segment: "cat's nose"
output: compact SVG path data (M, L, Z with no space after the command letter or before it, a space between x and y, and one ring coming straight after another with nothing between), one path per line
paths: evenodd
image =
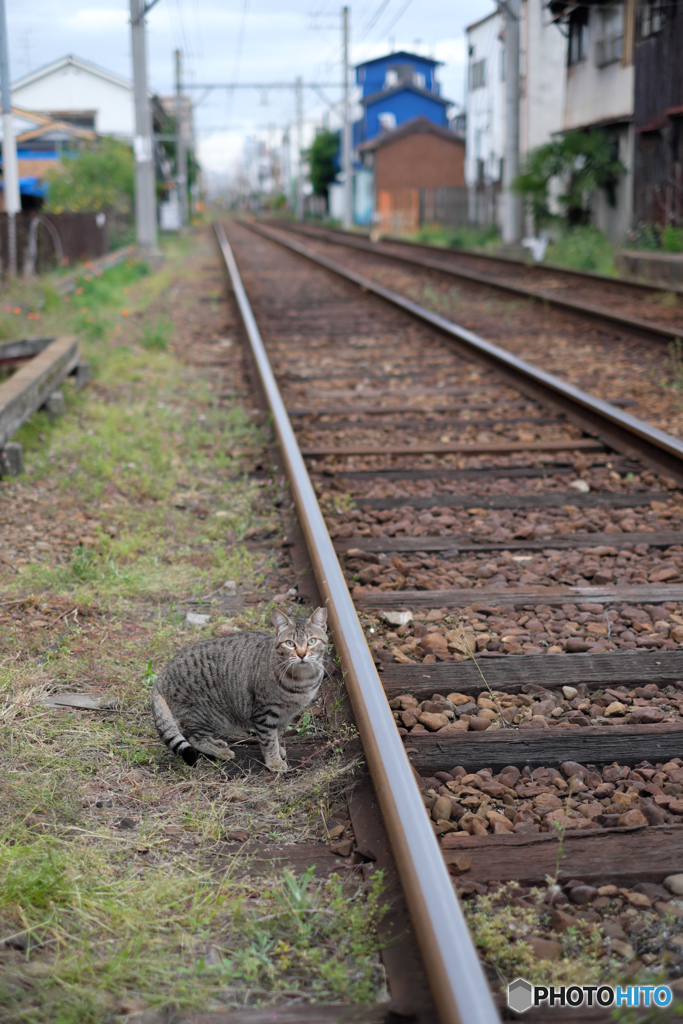
M300 650L302 649L297 649L296 652L298 657L303 661L305 658L307 653L306 649Z

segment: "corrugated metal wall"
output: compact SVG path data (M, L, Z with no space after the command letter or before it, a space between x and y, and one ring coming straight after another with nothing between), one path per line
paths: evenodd
M635 59L635 102L634 209L636 221L640 223L683 226L683 0L665 0L660 7L663 17L661 28L653 34L643 37L643 26L655 5L640 1L638 8Z

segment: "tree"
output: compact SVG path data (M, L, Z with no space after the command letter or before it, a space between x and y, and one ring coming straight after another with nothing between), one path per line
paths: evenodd
M598 187L606 192L609 204L614 207L616 203L615 192L619 179L626 169L617 156L615 143L604 131L594 130L589 132L573 132L529 152L523 172L513 181L513 188L526 199L531 208L536 228L555 219L550 210L550 198L551 182L556 182L560 190L555 196L568 226L589 223L591 195Z
M103 139L63 156L58 165L47 173L48 192L45 209L55 213L112 210L125 215L132 210L134 201L134 161L131 146L113 139Z
M317 135L305 156L310 166L310 178L315 194L327 197L328 187L334 180L339 170L338 156L340 140L339 132L333 132L326 129Z

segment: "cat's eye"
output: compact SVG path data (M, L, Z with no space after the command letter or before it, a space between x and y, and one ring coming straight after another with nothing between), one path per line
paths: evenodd
M317 638L312 637L308 639L308 644L309 646L313 646L317 644L319 642Z
M288 641L284 641L284 646L292 650L295 646L295 642L291 640L286 640Z

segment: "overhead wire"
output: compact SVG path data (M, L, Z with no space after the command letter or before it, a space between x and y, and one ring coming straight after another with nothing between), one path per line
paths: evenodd
M400 19L411 4L412 0L406 0L406 2L403 6L399 11L393 21L386 27L382 30L382 35L387 35L394 27Z

